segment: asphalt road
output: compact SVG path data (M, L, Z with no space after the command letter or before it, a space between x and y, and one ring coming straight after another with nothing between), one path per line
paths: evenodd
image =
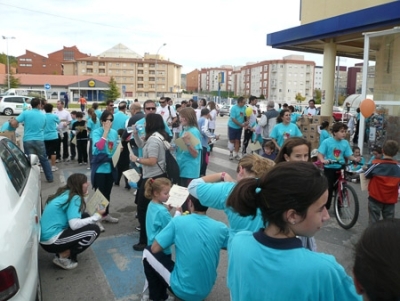
M116 300L120 301L131 300L140 300L144 279L141 261L141 252L133 252L132 245L138 241L138 233L134 228L139 225L135 215L136 206L134 200L133 190L129 191L125 189L121 180L121 187L114 186L112 191L110 213L121 221L117 224L104 224L106 230L90 248L79 256L79 264L76 269L69 271L62 270L52 263L53 254L45 253L41 248L39 254L39 263L43 295L43 300L47 301L60 300ZM346 269L351 274L353 258L353 247L367 225L367 193L360 190L360 184L352 184L356 191L360 202L360 215L357 223L351 230L345 230L339 227L331 211L331 218L316 235L318 251L332 254ZM222 136L216 144L210 158L208 173L225 171L234 176L237 162L228 160L227 141L227 116L218 118L216 132ZM74 162L58 163L59 170L54 173L55 182L48 184L42 175L42 192L43 202L62 185L70 174L78 172L85 173L90 177L90 171ZM226 251L221 251L221 257L218 272L218 279L211 293L206 300L229 300L229 292L226 286L226 276L227 262ZM225 214L221 211L210 209L208 213L213 218L226 222ZM9 119L4 116L0 116L0 124ZM399 209L395 217L400 218ZM22 126L17 131L21 132Z

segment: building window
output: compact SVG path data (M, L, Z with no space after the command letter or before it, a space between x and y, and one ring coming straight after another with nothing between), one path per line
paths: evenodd
M41 66L45 68L47 66L44 64Z
M64 51L63 54L63 60L66 61L70 61L74 60L74 52L72 51Z
M85 64L92 66L90 65L93 65L93 62L89 61Z
M20 66L26 66L26 64L20 64Z
M143 84L139 84L138 83L137 88L143 88Z
M155 78L153 77L149 77L149 81L155 81Z
M138 77L137 80L139 81L143 81L143 77Z
M30 58L26 58L26 61L30 61L31 63L32 59Z
M26 67L32 67L32 64L26 64Z
M99 73L102 74L106 73L105 72L105 69L99 69Z
M142 70L138 70L137 73L140 74L144 74L144 71Z
M105 66L105 62L99 62L99 66Z
M23 58L20 58L20 61L25 61L27 59Z
M86 71L88 73L93 73L93 69L91 68L87 68Z
M143 67L143 63L138 63L138 67Z

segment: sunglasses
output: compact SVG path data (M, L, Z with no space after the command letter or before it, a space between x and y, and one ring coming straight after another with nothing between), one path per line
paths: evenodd
M165 101L159 101L160 105L161 104L165 103Z
M107 118L104 122L109 121L113 122L113 119L111 119Z
M146 110L156 110L156 107L148 107L146 108L144 109Z

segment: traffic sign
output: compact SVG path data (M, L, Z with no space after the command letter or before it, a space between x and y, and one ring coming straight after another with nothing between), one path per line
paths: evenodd
M51 89L51 85L47 83L45 84L44 85L44 89L49 90Z

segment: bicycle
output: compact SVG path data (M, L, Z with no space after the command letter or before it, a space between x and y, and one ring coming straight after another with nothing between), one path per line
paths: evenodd
M343 228L347 230L353 227L358 220L359 212L359 204L358 197L353 187L351 187L348 183L347 177L350 173L346 170L346 166L350 164L343 163L333 160L328 160L330 164L336 163L341 165L340 170L336 173L339 173L339 177L334 184L334 213L337 221L339 225Z

